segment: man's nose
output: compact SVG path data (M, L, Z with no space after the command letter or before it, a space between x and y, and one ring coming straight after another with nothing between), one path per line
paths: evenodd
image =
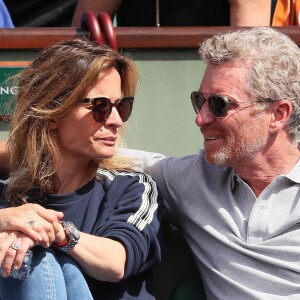
M199 128L203 126L211 123L215 121L215 117L213 113L212 113L210 109L207 101L206 100L196 117L195 122Z

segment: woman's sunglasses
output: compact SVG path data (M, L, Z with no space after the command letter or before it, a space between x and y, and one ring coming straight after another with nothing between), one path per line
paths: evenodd
M131 114L134 100L134 97L125 97L116 101L113 104L108 98L104 97L98 97L94 98L86 98L79 100L79 103L88 103L92 104L92 113L93 117L96 122L101 123L105 122L109 117L112 111L112 109L114 106L117 110L120 117L123 122L126 122L129 118Z
M226 96L214 94L208 94L209 96L207 100L209 108L214 115L218 118L223 118L227 116L230 104L231 105L235 105L235 106L241 103L252 102L273 102L273 100L271 99L256 100L252 100L240 102L234 102L229 100ZM200 111L206 100L205 99L202 93L198 92L199 91L195 91L191 93L191 99L192 105L197 115Z

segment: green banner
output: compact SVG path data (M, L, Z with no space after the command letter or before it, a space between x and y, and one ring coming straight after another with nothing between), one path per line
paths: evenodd
M12 99L14 95L16 95L18 91L18 87L14 84L8 80L9 78L17 73L25 67L2 67L1 65L0 70L0 117L2 120L4 116L11 115L13 111L13 103Z

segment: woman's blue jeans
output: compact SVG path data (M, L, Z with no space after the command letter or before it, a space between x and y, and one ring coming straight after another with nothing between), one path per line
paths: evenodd
M0 276L0 299L5 300L86 300L93 299L85 279L77 263L70 257L66 254L52 248L45 249L40 246L33 248L33 252L32 265L30 275L28 279L24 280L15 279L11 277L6 278L6 279Z

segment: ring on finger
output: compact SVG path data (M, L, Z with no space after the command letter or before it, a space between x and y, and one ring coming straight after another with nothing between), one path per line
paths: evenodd
M20 245L18 243L14 243L11 245L12 249L17 250L19 249Z
M32 219L27 222L31 227L34 227L34 225L36 222L36 221Z

